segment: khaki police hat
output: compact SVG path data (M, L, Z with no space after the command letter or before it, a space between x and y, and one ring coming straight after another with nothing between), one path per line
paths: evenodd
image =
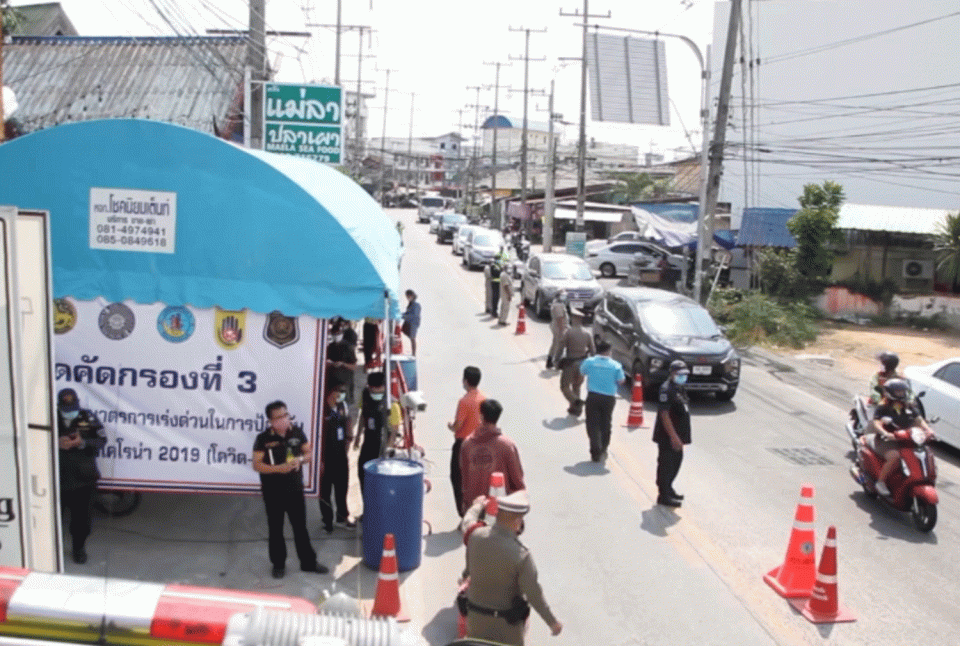
M498 497L497 500L499 510L518 514L526 514L530 509L529 497L526 490L519 490L509 495Z

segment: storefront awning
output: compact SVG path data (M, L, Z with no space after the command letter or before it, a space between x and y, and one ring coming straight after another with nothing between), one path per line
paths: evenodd
M605 211L585 209L584 214L584 220L588 221L614 223L621 222L624 214L616 211ZM576 220L576 208L556 207L554 213L555 219Z

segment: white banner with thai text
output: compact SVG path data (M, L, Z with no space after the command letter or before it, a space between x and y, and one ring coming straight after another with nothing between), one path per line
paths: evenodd
M322 354L318 351L325 345L319 320L311 317L286 317L277 312L266 315L247 310L231 311L127 302L79 301L68 298L55 300L56 391L69 387L77 391L82 407L92 410L104 425L108 441L97 460L102 474L101 486L145 490L204 492L259 492L259 476L252 470L252 448L256 435L267 428L264 406L277 399L285 402L295 424L302 425L317 459L318 413ZM308 495L317 493L317 478L314 468L304 472Z

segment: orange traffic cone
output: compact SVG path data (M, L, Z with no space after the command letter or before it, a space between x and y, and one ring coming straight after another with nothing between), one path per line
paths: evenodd
M515 331L515 335L526 334L525 313L525 307L522 298L519 305L519 309L517 323Z
M399 587L398 569L395 545L395 537L391 532L384 535L384 545L374 602L370 614L381 617L390 616L395 618L398 622L409 621L409 617L404 610L401 603Z
M485 511L485 517L487 525L492 525L498 512L498 497L506 495L504 476L502 472L492 472L490 479L490 486Z
M853 622L856 618L848 608L839 605L837 575L836 536L836 527L830 526L828 532L816 577L816 582L806 602L799 600L794 600L790 603L797 609L810 621L817 624L828 623Z
M403 353L403 347L401 327L398 321L396 322L391 341L391 354L398 355Z
M632 397L626 425L629 428L636 428L643 425L643 387L641 373L636 373L632 393Z
M794 522L784 562L764 576L764 581L784 598L805 598L809 596L816 576L815 550L814 511L813 499L814 489L813 485L805 484L801 490L801 497L797 505Z

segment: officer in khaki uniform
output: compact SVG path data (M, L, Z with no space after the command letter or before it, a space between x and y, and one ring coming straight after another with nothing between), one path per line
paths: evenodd
M521 490L498 498L498 511L494 525L476 526L473 522L486 502L484 497L478 497L464 519L464 529L469 532L467 540L467 566L470 577L467 610L467 637L487 640L503 644L523 646L525 628L524 613L515 611L519 600L523 599L535 610L549 626L553 635L559 635L563 626L554 616L544 598L533 559L529 551L517 538L523 527L523 518L530 508L526 490Z

